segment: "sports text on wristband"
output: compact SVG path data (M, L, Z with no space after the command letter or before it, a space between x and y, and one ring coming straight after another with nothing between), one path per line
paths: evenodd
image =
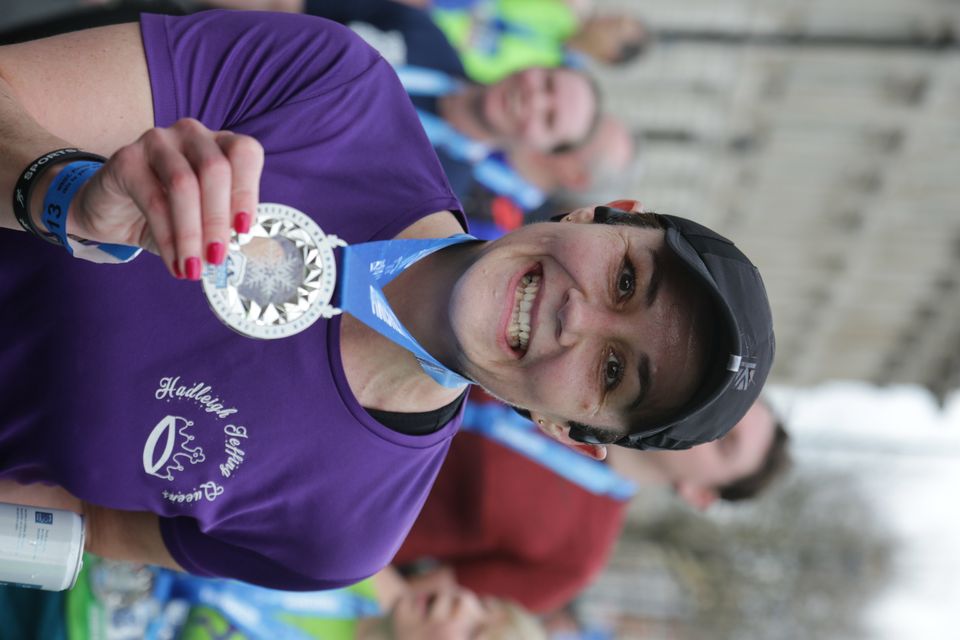
M37 237L55 244L61 243L52 236L39 230L34 223L29 211L31 193L40 176L51 166L65 160L81 159L102 162L107 160L101 156L83 151L76 148L65 148L50 152L30 163L20 176L15 186L13 194L13 208L16 219L24 230Z
M95 172L103 166L103 162L99 161L82 160L73 162L64 167L51 184L47 192L44 200L41 220L46 228L63 247L72 255L73 250L67 238L66 224L70 203L81 186L93 176Z

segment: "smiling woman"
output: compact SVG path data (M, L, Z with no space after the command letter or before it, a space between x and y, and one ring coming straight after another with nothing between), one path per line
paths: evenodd
M649 218L605 207L577 210L560 222L533 225L488 244L463 237L463 217L405 92L390 67L371 49L339 25L303 16L211 11L184 18L144 15L140 22L0 48L0 190L6 190L0 225L29 233L0 232L0 326L10 339L0 344L0 480L54 485L88 515L90 546L102 554L287 589L325 589L355 582L387 565L420 510L461 419L466 379L530 411L548 433L599 458L606 450L578 425L611 431L627 446L685 447L720 436L739 419L759 393L773 356L772 324L761 280L752 265L730 242L694 223L665 215L652 218L663 228L621 224ZM348 245L337 256L336 292L347 313L320 318L308 329L280 340L253 340L228 330L214 315L198 279L231 281L225 250L263 225L254 216L260 202L284 204ZM288 289L258 275L259 300L281 307ZM75 259L69 252L116 262L135 256L131 244L156 252L110 268ZM293 267L278 243L263 262ZM387 283L375 278L408 267ZM69 70L47 62L70 58Z
M744 362L739 322L750 315L766 313L767 333L757 342L763 346L748 356L748 366L759 356L762 376L745 387L762 384L772 358L772 332L763 288L754 268L728 241L698 225L677 218L600 207L580 209L563 217L559 224L544 223L526 227L488 245L458 283L451 301L452 330L457 334L456 353L459 368L507 403L522 408L559 438L569 436L588 444L616 443L641 448L683 448L718 437L743 415L756 396L751 393L725 393ZM754 284L748 300L738 301L726 296L685 234L703 247L703 256L716 265L718 275L740 277ZM601 448L583 450L601 455Z

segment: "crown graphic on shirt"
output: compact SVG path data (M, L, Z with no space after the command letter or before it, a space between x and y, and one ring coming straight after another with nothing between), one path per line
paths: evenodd
M144 445L142 461L144 470L147 474L170 481L174 480L174 472L184 471L184 463L195 465L205 461L205 455L201 446L187 446L196 438L188 432L194 423L186 418L168 415L153 428Z

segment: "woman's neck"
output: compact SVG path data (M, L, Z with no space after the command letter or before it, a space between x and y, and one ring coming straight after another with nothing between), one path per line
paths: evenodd
M341 326L341 354L349 385L362 406L386 411L417 412L433 410L449 404L459 396L463 389L442 387L426 374L413 354L350 316L345 316ZM426 351L446 366L455 368L458 352L457 343L450 324L448 306L452 290L460 276L473 261L481 245L473 242L451 246L436 252L412 265L384 287L384 292L391 307L402 324Z
M458 362L459 348L450 322L449 303L453 290L460 277L475 260L483 243L465 242L450 246L426 257L411 266L385 287L384 291L390 304L401 323L429 353L447 367L454 368Z

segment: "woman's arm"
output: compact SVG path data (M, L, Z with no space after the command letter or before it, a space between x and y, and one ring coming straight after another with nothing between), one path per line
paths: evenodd
M147 513L118 511L85 503L60 487L40 484L23 485L10 480L0 480L0 501L19 504L68 510L84 515L85 539L85 550L106 558L158 565L177 570L182 570L166 549L160 534L158 516Z
M127 24L80 32L0 48L0 226L20 229L13 216L10 195L20 174L29 163L48 151L73 145L108 157L121 146L135 139L153 125L152 103L144 53L137 24ZM53 173L49 171L44 182L34 189L36 210Z
M182 571L167 549L160 533L159 518L155 514L143 512L132 512L109 509L85 503L84 507L86 538L86 550L102 557L139 563L145 563Z
M174 274L190 272L185 266L190 258L202 259L216 242L226 247L230 222L238 212L255 213L263 156L262 147L250 137L209 130L194 120L183 120L166 129L153 129L152 93L138 24L125 24L83 31L0 48L0 226L19 230L12 208L13 187L24 168L40 155L58 148L77 147L109 157L108 162L77 194L70 206L67 232L95 241L143 246L159 253ZM54 166L36 183L28 210L38 227L43 195L59 169Z

